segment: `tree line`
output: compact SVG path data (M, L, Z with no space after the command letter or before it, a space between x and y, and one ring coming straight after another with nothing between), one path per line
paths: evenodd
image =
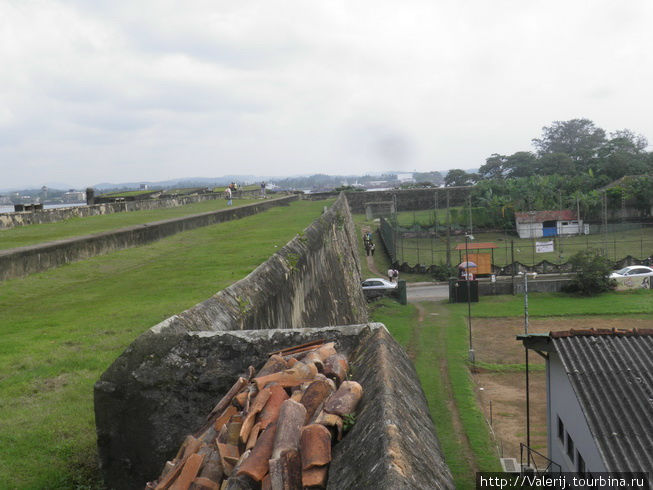
M515 211L555 209L580 206L582 215L594 215L600 207L604 190L611 206L617 205L626 200L647 216L653 204L653 152L647 152L648 142L644 136L627 129L607 133L588 119L574 119L566 121L555 121L549 126L543 127L541 137L532 140L535 151L520 151L509 155L491 154L475 174L459 169L450 170L444 180L446 186L475 185L472 195L476 205L497 209L508 207Z

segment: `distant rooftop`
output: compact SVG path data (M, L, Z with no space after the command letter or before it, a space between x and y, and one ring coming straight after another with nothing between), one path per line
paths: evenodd
M519 212L515 213L517 223L538 223L546 221L573 220L576 220L576 213L571 210L563 210L557 211L551 210L549 211L541 211Z

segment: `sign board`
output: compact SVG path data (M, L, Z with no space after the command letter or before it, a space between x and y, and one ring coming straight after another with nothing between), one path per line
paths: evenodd
M616 290L646 289L651 289L651 282L653 278L649 276L633 276L629 277L622 277L616 278L617 285Z
M548 241L546 242L536 242L536 253L543 253L554 252L554 242L552 241Z

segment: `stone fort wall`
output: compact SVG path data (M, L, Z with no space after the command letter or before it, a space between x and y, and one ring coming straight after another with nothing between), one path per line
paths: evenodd
M256 203L167 220L132 226L100 233L11 249L0 250L0 281L12 278L23 277L33 273L40 272L72 262L85 259L123 249L143 245L185 231L200 227L240 218L261 212L273 206L282 205L298 199L296 195L281 198L264 200Z

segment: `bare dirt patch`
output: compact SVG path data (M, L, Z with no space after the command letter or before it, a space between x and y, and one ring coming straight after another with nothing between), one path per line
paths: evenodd
M525 371L503 372L482 370L472 375L477 389L479 403L488 421L492 418L492 427L504 457L512 457L520 459L520 443L526 443ZM525 364L523 344L516 340L515 336L524 332L523 317L473 320L472 327L476 360L494 364ZM542 369L545 361L532 350L529 354L530 375L531 439L531 447L544 455L547 455L546 422L546 372ZM629 328L650 327L650 319L642 317L593 317L561 318L539 318L531 319L528 333L548 333L549 331L592 328ZM490 400L492 407L492 413L490 417Z

